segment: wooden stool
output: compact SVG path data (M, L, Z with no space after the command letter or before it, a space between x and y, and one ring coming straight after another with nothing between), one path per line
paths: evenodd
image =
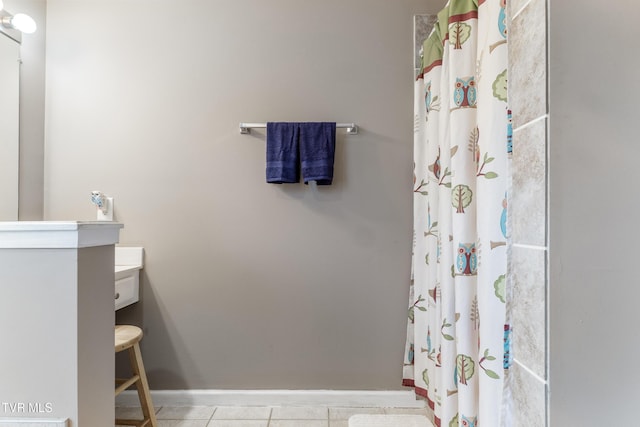
M135 384L137 388L138 395L144 417L142 420L120 419L115 420L115 425L130 425L142 427L149 425L152 427L157 427L155 412L151 398L148 384L139 346L143 333L141 329L135 326L127 325L115 325L115 352L117 353L128 349L133 376L128 379L116 379L116 385L115 394L116 396L126 389Z

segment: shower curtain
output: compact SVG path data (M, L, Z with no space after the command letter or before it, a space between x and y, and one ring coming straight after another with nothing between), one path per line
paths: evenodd
M507 319L507 209L508 165L511 148L507 102L507 38L504 0L451 0L439 14L433 31L423 45L423 68L415 83L414 182L414 232L412 274L403 383L414 387L417 394L426 398L435 415L437 426L496 427L509 424L507 406L503 401L505 379L509 365L510 328Z

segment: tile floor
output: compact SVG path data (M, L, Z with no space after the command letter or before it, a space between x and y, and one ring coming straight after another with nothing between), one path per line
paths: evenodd
M412 408L380 408L324 407L315 406L309 407L285 407L195 406L165 406L156 408L156 414L158 421L158 427L348 427L348 417L357 414L400 414L423 415L429 416L426 409ZM139 407L116 407L116 418L142 418L142 413Z

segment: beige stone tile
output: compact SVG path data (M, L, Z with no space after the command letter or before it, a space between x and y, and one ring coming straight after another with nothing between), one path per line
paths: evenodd
M414 35L415 39L414 56L415 56L414 63L414 68L420 68L421 64L420 49L422 48L424 40L428 37L437 19L437 15L414 15Z
M511 253L510 271L512 275L513 292L512 297L512 356L542 378L546 378L546 285L545 277L546 263L546 250L513 247Z
M51 420L40 421L40 420L28 420L19 419L19 421L10 418L8 419L0 419L0 427L66 427L69 425L67 419L61 421Z
M514 416L513 427L545 427L546 421L546 386L520 366L518 363L514 363L510 370L512 388L513 410Z
M324 407L274 407L271 414L271 420L324 420L328 419L328 408Z
M207 427L267 427L269 422L268 420L214 420L216 419L210 421Z
M509 227L513 243L546 246L546 190L547 186L546 173L546 120L541 120L514 133L513 138L512 177L512 186L509 201Z
M158 427L207 427L208 420L158 420Z
M138 406L120 406L115 408L115 417L122 419L137 419L141 420L143 417L142 409ZM159 407L155 407L156 414L163 408Z
M123 419L142 419L143 415L141 408L136 406L128 406L124 407L115 407L115 417Z
M272 419L269 424L269 427L328 427L328 419L324 420L274 420Z
M507 2L507 16L511 18L512 17L522 9L530 0L510 0L508 1Z
M203 406L163 406L157 414L157 419L174 420L190 420L202 419L209 420L214 412L215 407Z
M348 420L350 416L358 414L383 414L385 409L381 408L373 408L369 407L365 408L345 407L330 407L329 410L329 418L332 420Z
M234 406L232 407L217 407L213 415L213 419L238 420L269 420L271 412L271 407L250 407Z
M329 420L329 426L332 427L348 427L348 420Z
M546 75L547 71L546 50L546 0L532 0L518 16L512 20L508 32L508 52L509 60L508 83L509 102L513 115L513 126L516 128L547 113Z

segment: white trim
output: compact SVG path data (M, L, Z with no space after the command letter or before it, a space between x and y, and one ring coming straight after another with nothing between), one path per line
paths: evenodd
M546 385L547 381L538 375L522 363L517 360L518 359L513 358L513 362L515 363L521 368L527 372L536 379L540 382Z
M123 225L115 222L81 221L20 221L4 222L0 221L0 248L22 249L43 248L53 249L68 248L81 248L114 244L119 242L119 232Z
M523 6L521 6L521 8L512 15L511 20L512 20L516 19L518 15L520 15L523 11L531 2L531 0L527 0Z
M325 406L348 407L392 407L425 408L424 400L418 400L413 391L323 390L151 390L151 396L155 406ZM128 390L116 397L116 406L140 406L136 390Z
M531 120L528 122L519 126L519 127L513 129L514 134L531 126L538 122L543 121L549 118L549 114L545 114L543 115Z
M516 248L520 248L536 250L544 250L542 251L549 249L545 246L532 245L526 244L512 243L512 247Z

